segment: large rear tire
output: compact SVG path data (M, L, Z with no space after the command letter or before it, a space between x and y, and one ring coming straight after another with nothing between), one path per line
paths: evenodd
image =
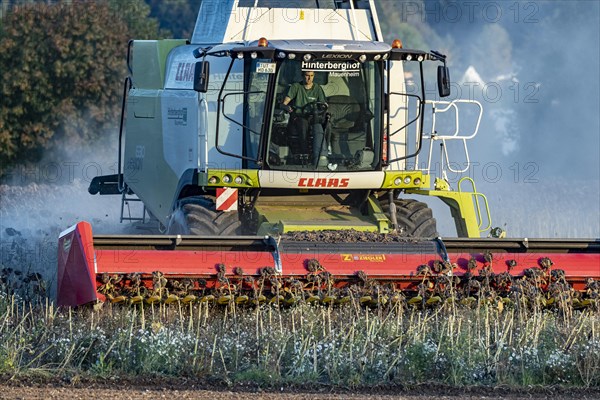
M425 203L410 199L395 199L394 202L396 206L397 212L398 229L402 235L414 237L430 238L439 236L437 230L436 221L433 217L432 211ZM384 212L389 216L390 210L389 201L386 199L381 199L381 205Z
M196 235L212 235L227 236L240 234L241 228L241 223L237 212L224 212L215 210L215 200L207 196L195 196L180 200L177 210L173 214L169 222L168 230L168 234Z

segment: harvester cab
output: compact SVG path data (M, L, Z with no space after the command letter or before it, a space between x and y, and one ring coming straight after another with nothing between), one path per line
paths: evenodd
M437 52L404 49L399 39L388 45L383 39L373 1L300 1L291 9L286 1L203 1L191 42L170 40L130 41L128 60L131 75L125 82L122 125L119 140L119 174L94 178L89 190L93 194L121 194L123 206L133 199L142 201L145 213L156 219L168 233L221 235L238 234L280 235L287 232L348 229L386 233L395 231L408 236L437 237L436 221L426 203L402 197L407 193L439 197L450 206L459 236L478 237L490 227L486 198L476 191L471 178L459 182L456 190L451 189L444 172L451 166L446 146L442 146L444 167L437 179L430 173L433 142L463 141L468 162L467 141L477 135L477 128L467 136L457 131L444 134L436 122L436 114L455 111L458 128L458 109L465 101L434 101L425 99L427 64L437 65L437 95L441 98L450 95L450 80L445 56ZM431 131L423 133L426 121L432 121ZM472 190L461 190L470 181ZM428 140L429 152L423 151Z

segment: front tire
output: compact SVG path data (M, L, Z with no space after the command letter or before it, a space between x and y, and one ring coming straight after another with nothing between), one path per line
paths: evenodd
M180 200L177 208L174 212L170 219L168 227L168 234L194 235L227 236L240 234L241 228L241 223L237 212L225 212L216 210L214 199L208 196L194 196Z
M402 235L417 237L430 238L439 236L437 230L436 221L431 210L426 203L411 199L394 199L397 211L398 229ZM381 206L384 212L389 216L390 210L389 201L386 199L381 201Z

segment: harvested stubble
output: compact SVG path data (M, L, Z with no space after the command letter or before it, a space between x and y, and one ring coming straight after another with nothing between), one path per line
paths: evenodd
M83 375L102 378L159 374L170 376L190 376L229 382L251 382L256 385L301 384L315 385L320 383L348 386L437 382L454 385L548 385L555 384L600 387L600 313L591 309L576 311L506 308L478 302L473 308L447 302L433 309L397 306L366 308L354 301L343 307L303 304L289 308L267 305L240 308L234 301L222 307L207 303L146 304L142 302L133 307L124 307L107 304L98 309L57 310L49 302L35 303L21 301L15 296L1 295L0 303L0 372L6 375L34 374Z

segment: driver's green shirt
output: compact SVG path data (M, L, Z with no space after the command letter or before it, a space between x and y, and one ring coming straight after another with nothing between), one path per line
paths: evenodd
M287 96L294 101L294 106L297 108L301 108L310 103L317 102L326 102L326 100L324 92L320 85L313 83L312 89L306 89L302 83L293 83L290 88L288 92Z

